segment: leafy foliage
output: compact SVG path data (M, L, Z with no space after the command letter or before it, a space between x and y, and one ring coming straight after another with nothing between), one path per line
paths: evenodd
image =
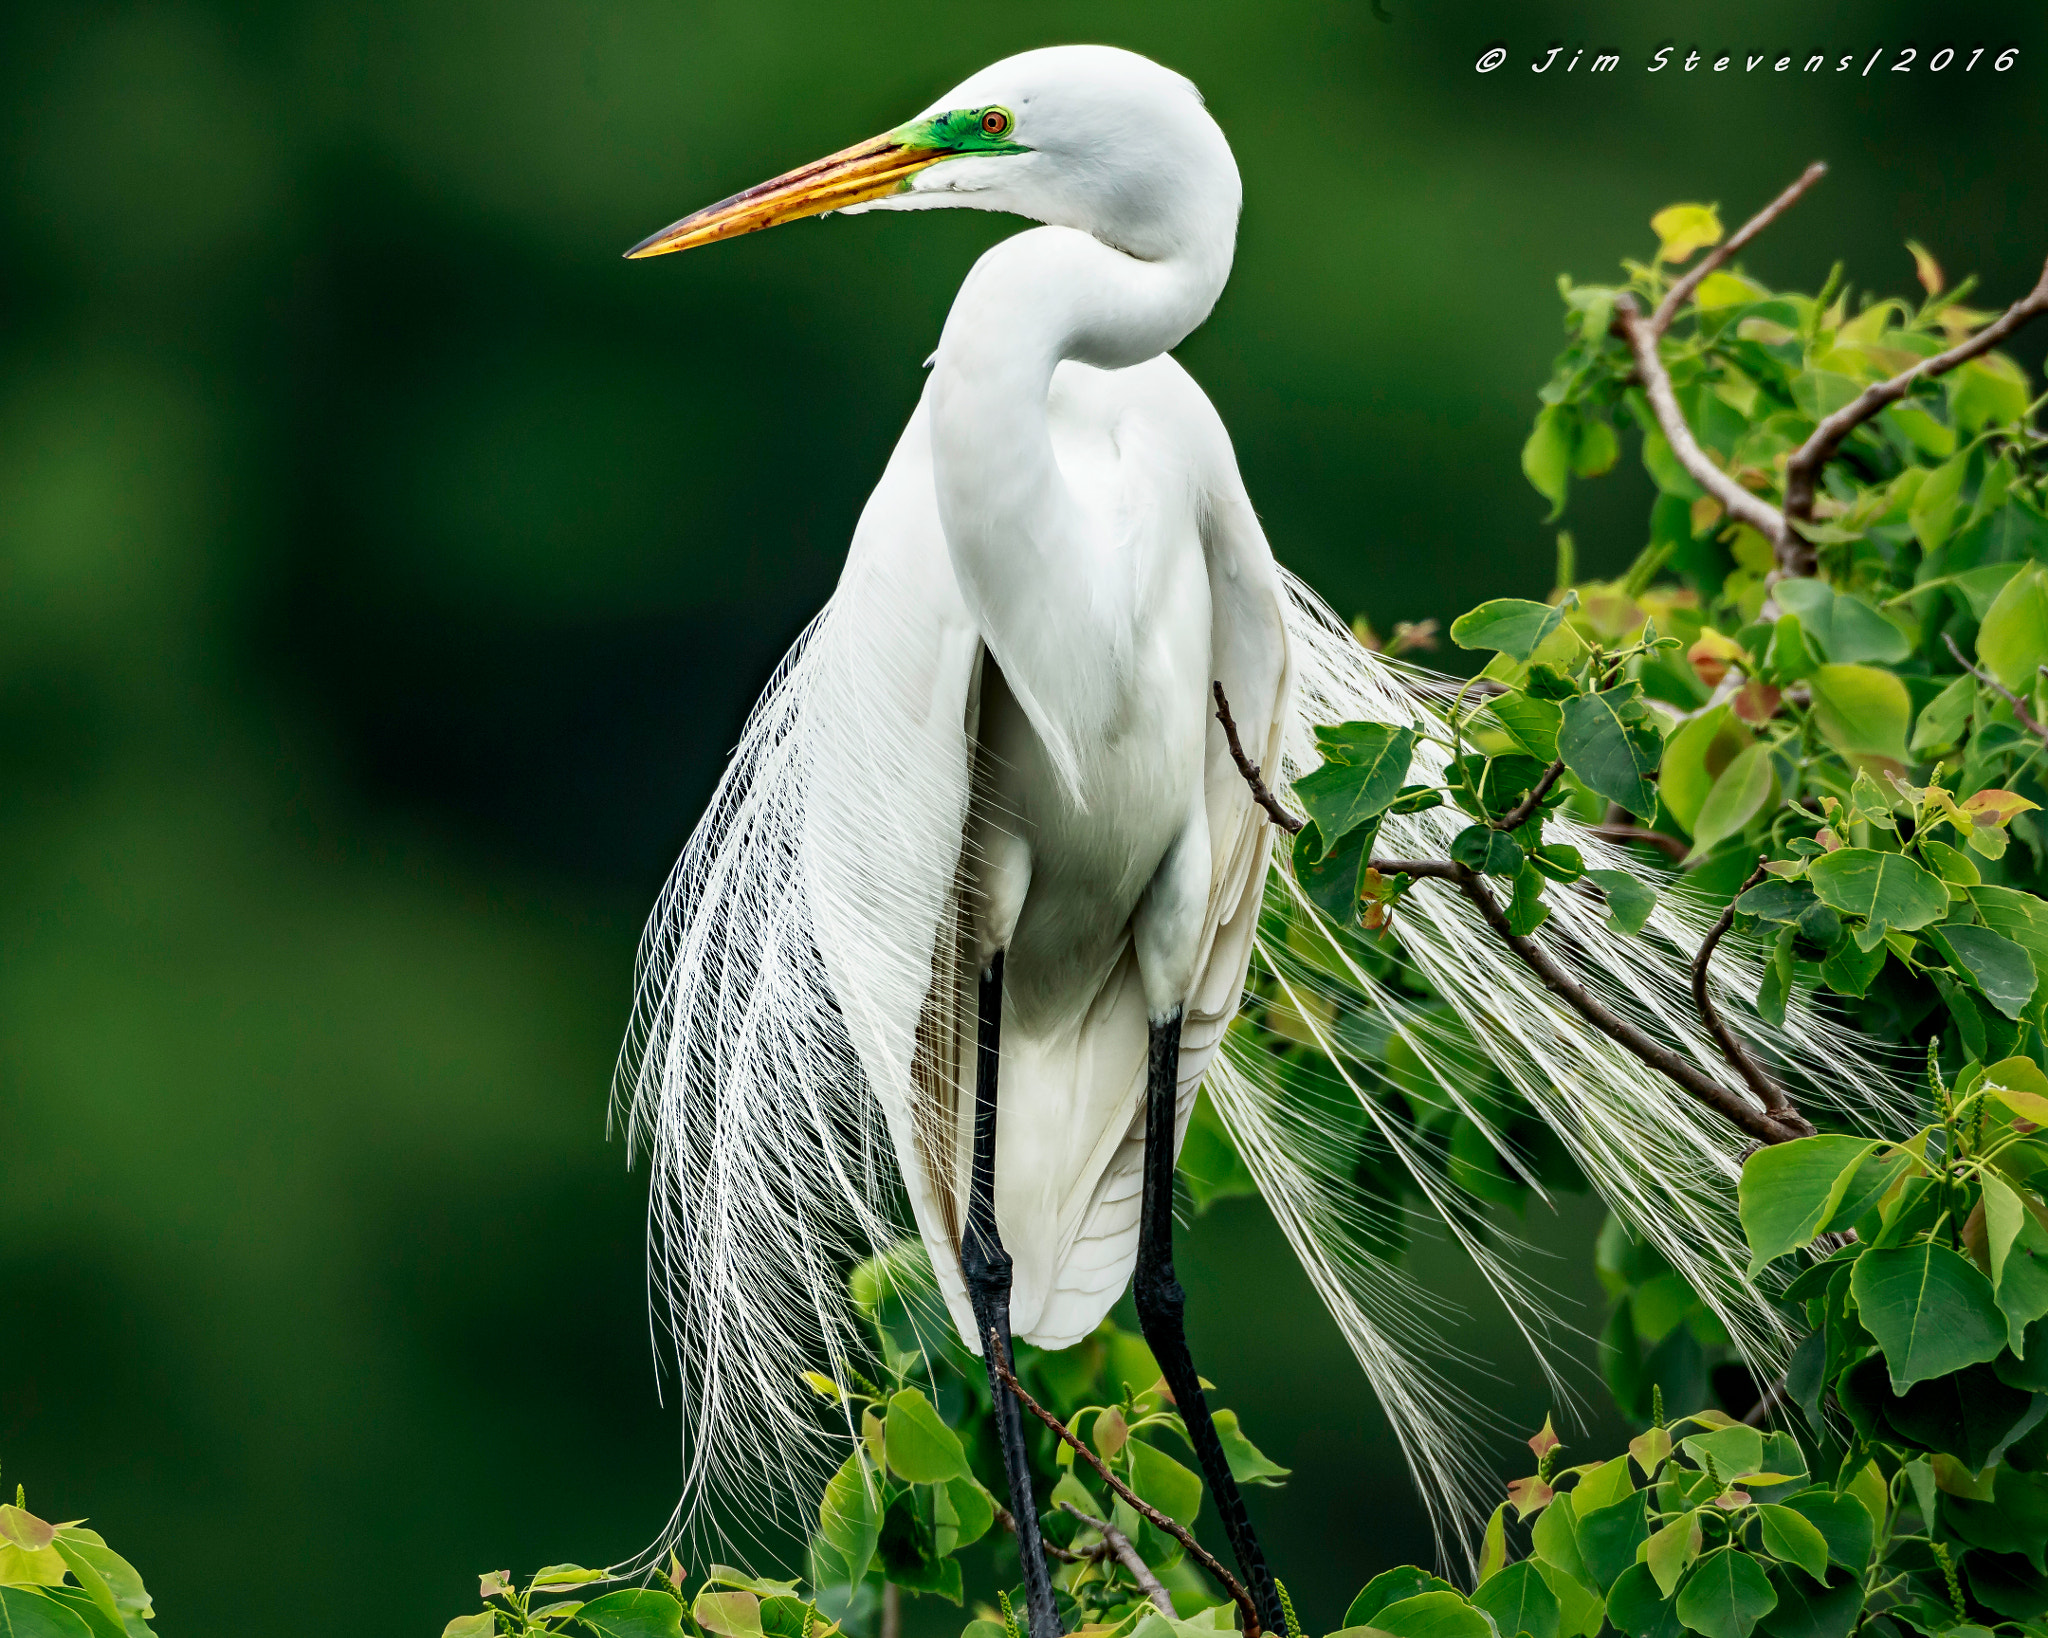
M24 1490L17 1485L14 1503L0 1505L0 1631L23 1638L150 1638L155 1609L141 1577L128 1561L108 1547L103 1537L80 1520L54 1525L28 1511Z

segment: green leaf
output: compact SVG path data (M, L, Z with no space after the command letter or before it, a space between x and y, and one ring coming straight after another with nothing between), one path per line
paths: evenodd
M1451 1584L1414 1566L1401 1566L1380 1574L1367 1583L1348 1608L1343 1623L1346 1628L1372 1625L1380 1611L1396 1603L1429 1591L1453 1592Z
M1578 1545L1576 1511L1570 1493L1558 1495L1539 1515L1531 1532L1531 1547L1536 1556L1556 1568L1564 1575L1590 1587L1594 1580Z
M1787 612L1776 620L1762 660L1762 669L1767 681L1781 686L1802 680L1817 670L1819 661L1806 639L1803 623L1796 614Z
M1821 969L1821 980L1836 993L1859 997L1864 996L1887 960L1888 947L1880 941L1867 951L1859 948L1854 939L1845 939L1824 959Z
M84 1619L60 1602L44 1595L32 1587L0 1586L0 1638L93 1638L92 1631Z
M1611 469L1619 458L1619 441L1612 423L1600 419L1584 418L1581 423L1571 465L1572 475L1584 479L1599 476Z
M724 1638L763 1638L760 1598L752 1592L706 1588L698 1593L692 1605L691 1615L706 1631L719 1634Z
M1568 1574L1546 1560L1537 1560L1538 1571L1559 1601L1560 1608L1559 1629L1561 1638L1596 1638L1602 1629L1605 1605L1601 1595L1580 1579Z
M1982 1177L1984 1209L1995 1300L2007 1319L2009 1344L2016 1355L2025 1358L2025 1329L2034 1321L2048 1315L2048 1232L2008 1184L1989 1170Z
M1854 1265L1850 1286L1861 1320L1883 1350L1895 1394L1926 1378L1946 1375L1996 1356L2005 1345L2007 1328L1986 1278L1956 1252L1930 1242L1868 1250Z
M1696 862L1728 837L1741 833L1756 816L1775 805L1779 782L1770 745L1758 741L1742 750L1715 781L1696 814L1692 828L1695 843L1688 858Z
M682 1605L666 1592L640 1588L631 1588L610 1593L582 1605L573 1619L599 1638L682 1638Z
M1651 1535L1642 1548L1640 1561L1648 1570L1658 1589L1660 1601L1673 1596L1684 1574L1698 1558L1703 1542L1703 1533L1698 1508L1680 1515Z
M1203 1486L1197 1475L1154 1446L1134 1437L1128 1448L1131 1461L1130 1485L1140 1497L1185 1527L1193 1524L1202 1500Z
M1967 721L1974 710L1977 684L1973 677L1966 675L1954 679L1931 701L1922 707L1914 724L1908 751L1916 758L1945 751L1961 741Z
M1884 1406L1884 1419L1898 1436L1925 1449L1951 1455L1969 1471L1978 1473L1991 1463L2031 1409L2033 1396L2002 1381L1993 1365L1978 1364L1917 1383L1904 1396L1891 1398ZM1932 1489L1931 1469L1915 1469L1915 1479L1925 1472Z
M1352 830L1382 813L1400 792L1411 761L1416 738L1415 730L1374 724L1346 724L1345 761L1327 761L1294 784L1294 791L1319 829L1327 847L1339 847Z
M1558 741L1559 755L1573 775L1598 795L1605 796L1647 822L1656 816L1656 790L1651 778L1662 752L1662 740L1642 704L1640 686L1634 683L1565 701Z
M1704 1467L1706 1457L1711 1455L1716 1468L1725 1482L1760 1469L1763 1458L1763 1436L1758 1430L1739 1424L1712 1429L1708 1432L1689 1436L1679 1443L1694 1461Z
M1911 712L1910 696L1903 682L1893 673L1866 665L1829 664L1818 667L1809 680L1816 722L1829 741L1844 754L1881 756L1903 764L1907 757L1905 734Z
M994 1525L995 1501L989 1491L970 1475L948 1481L940 1491L935 1493L935 1501L942 1495L952 1514L953 1543L945 1550L951 1552L970 1545L981 1538Z
M820 1532L813 1545L818 1562L818 1580L830 1584L858 1584L865 1576L877 1546L880 1525L879 1498L857 1451L850 1455L828 1483L820 1503Z
M1636 1557L1637 1550L1648 1537L1647 1508L1648 1492L1639 1492L1622 1501L1591 1511L1576 1520L1577 1545L1595 1585L1605 1590Z
M1555 702L1534 697L1519 690L1513 690L1488 702L1488 709L1519 747L1526 753L1547 764L1556 759L1556 742L1561 719L1560 709Z
M1995 885L1981 885L1967 888L1969 899L1983 925L2026 948L2033 961L2039 978L2048 979L2048 905L2032 894L2019 889Z
M1505 1524L1509 1503L1502 1503L1491 1513L1483 1535L1481 1552L1477 1569L1477 1581L1481 1585L1504 1568L1506 1559Z
M1870 849L1842 848L1812 861L1807 875L1821 900L1841 912L1866 917L1872 926L1908 931L1924 927L1945 917L1948 907L1947 890L1939 878L1908 857Z
M2024 695L2032 690L2038 665L2048 660L2048 573L2035 563L2010 579L1984 616L1976 641L1977 660L2007 688Z
M930 1402L918 1388L904 1388L889 1400L885 1428L887 1466L897 1477L914 1484L936 1484L967 1475L970 1471L961 1439L940 1418Z
M1791 926L1780 929L1773 946L1770 959L1763 972L1756 1004L1760 1017L1774 1028L1783 1028L1795 973L1794 944L1797 930Z
M1511 598L1488 600L1453 620L1449 633L1454 643L1466 649L1499 651L1518 661L1527 661L1537 648L1560 626L1568 609L1577 605L1576 594L1570 594L1556 605Z
M1629 871L1617 869L1595 869L1586 871L1586 877L1603 889L1611 917L1622 932L1633 935L1640 932L1655 909L1657 902L1657 892Z
M1453 860L1481 873L1511 878L1519 873L1524 863L1523 850L1510 834L1485 824L1474 824L1459 833L1452 841L1448 852Z
M1295 876L1310 901L1339 926L1348 926L1358 913L1362 879L1379 826L1374 821L1355 828L1335 851L1325 851L1321 830L1312 820L1293 838L1292 859Z
M1949 377L1948 388L1950 412L1959 427L1973 435L1990 425L2006 425L2022 419L2031 396L2024 371L2009 358L1993 353L1966 362Z
M1526 865L1515 877L1511 899L1505 912L1510 932L1516 936L1525 937L1537 931L1549 918L1550 910L1542 901L1547 877L1532 865Z
M1572 1492L1574 1515L1578 1515L1594 1511L1628 1499L1636 1489L1626 1456L1611 1459L1583 1476Z
M1470 1603L1492 1616L1500 1638L1515 1638L1522 1633L1531 1638L1559 1638L1560 1603L1532 1561L1523 1560L1485 1581L1473 1594Z
M1763 1147L1751 1155L1744 1166L1738 1188L1740 1220L1752 1253L1749 1271L1752 1276L1776 1258L1810 1244L1835 1214L1861 1162L1879 1146L1877 1140L1838 1135L1821 1135Z
M1547 405L1539 413L1521 452L1521 468L1533 488L1553 505L1549 517L1552 521L1561 514L1567 493L1569 473L1575 444L1571 413L1563 405ZM1500 646L1462 643L1454 625L1452 631L1454 641L1461 641L1461 646Z
M1818 1581L1826 1581L1829 1554L1827 1541L1816 1527L1799 1513L1781 1505L1765 1503L1757 1507L1764 1549L1777 1559L1797 1565Z
M2037 987L2037 977L2029 953L2019 944L1989 929L1958 923L1930 927L1926 934L1952 965L1962 972L2006 1018L2020 1018Z
M1607 1598L1606 1617L1616 1629L1632 1638L1682 1638L1685 1630L1677 1616L1675 1599L1662 1595L1653 1575L1646 1564L1639 1563L1629 1567L1616 1581Z
M1796 1568L1778 1564L1770 1569L1770 1583L1780 1602L1760 1620L1761 1630L1772 1638L1848 1638L1864 1605L1864 1587L1861 1577L1847 1577L1841 1586L1831 1588L1815 1581Z
M1853 1497L1835 1495L1823 1485L1789 1496L1782 1505L1801 1515L1820 1532L1827 1546L1830 1558L1860 1574L1868 1567L1874 1544L1874 1523L1868 1510Z
M1373 1617L1372 1627L1395 1638L1496 1638L1486 1616L1456 1591L1428 1591L1386 1606Z
M1224 1408L1214 1411L1212 1420L1232 1476L1241 1485L1253 1483L1271 1486L1276 1485L1290 1474L1291 1470L1274 1462L1260 1451L1241 1431L1238 1414L1234 1409Z
M1726 704L1715 706L1680 726L1666 742L1659 778L1661 798L1669 813L1691 832L1708 793L1722 772L1754 740L1751 732Z
M1734 1547L1722 1547L1704 1556L1677 1595L1677 1612L1682 1623L1705 1638L1747 1638L1757 1621L1775 1607L1778 1598L1763 1570L1754 1561Z
M1723 236L1716 205L1682 203L1668 206L1653 215L1650 225L1660 242L1657 260L1676 264L1687 259L1698 249L1717 243Z

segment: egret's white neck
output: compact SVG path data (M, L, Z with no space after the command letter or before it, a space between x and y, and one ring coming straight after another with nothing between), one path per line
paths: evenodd
M1089 717L1111 707L1116 691L1103 685L1129 652L1139 616L1137 579L1119 559L1117 519L1094 516L1078 503L1055 459L1048 421L1048 395L1055 367L1069 359L1107 370L1130 367L1166 353L1205 319L1225 285L1233 255L1235 198L1203 231L1180 233L1166 254L1143 259L1070 227L1038 227L995 246L972 269L951 310L935 358L928 394L938 506L956 578L1010 686L1058 763L1096 726Z

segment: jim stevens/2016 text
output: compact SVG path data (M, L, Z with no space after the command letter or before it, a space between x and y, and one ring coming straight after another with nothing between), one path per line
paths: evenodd
M1998 74L2012 70L2020 59L2018 46L1938 46L1924 53L1914 45L1878 46L1866 52L1709 52L1667 44L1657 48L1639 65L1645 72L1812 74L1850 74L1865 78L1875 72L1908 73L1974 72L1981 66ZM1533 73L1615 73L1623 67L1622 53L1552 45L1540 50L1527 65ZM1506 46L1494 44L1482 52L1474 66L1479 73L1490 73L1508 64L1509 56Z

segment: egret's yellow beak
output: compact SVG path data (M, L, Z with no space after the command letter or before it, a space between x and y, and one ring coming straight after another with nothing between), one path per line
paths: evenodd
M629 259L639 259L692 248L879 198L904 190L915 173L954 155L956 150L916 143L909 132L900 130L879 136L791 171L692 214L642 241L624 254Z

